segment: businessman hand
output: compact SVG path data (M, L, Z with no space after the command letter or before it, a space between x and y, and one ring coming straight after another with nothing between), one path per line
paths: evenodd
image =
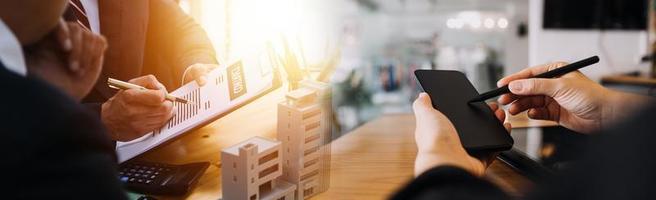
M556 121L561 125L572 130L583 133L590 133L601 129L602 124L608 124L618 121L619 117L631 112L632 108L643 105L645 97L617 92L605 88L591 80L578 71L566 74L558 78L549 79L529 78L538 74L564 66L565 63L559 62L525 69L515 74L510 75L498 81L498 86L509 85L512 94L506 94L501 96L498 101L504 105L510 104L509 113L514 115L527 110L530 118Z
M453 125L446 116L432 107L431 100L427 94L421 93L413 104L413 108L416 121L415 136L418 151L415 163L415 175L417 176L429 169L438 166L453 166L462 168L477 176L482 176L487 168L494 159L495 155L483 158L478 158L470 156L462 146L460 139ZM496 117L502 122L505 120L505 112L494 103L489 105L494 112ZM510 123L503 123L507 130L510 131Z
M130 80L129 82L135 84L148 88L149 90L130 89L126 90L122 90L118 92L106 102L102 105L101 118L103 122L109 130L113 139L119 141L129 141L140 137L156 129L161 127L175 114L172 102L165 99L166 89L153 75L147 75Z
M47 37L35 44L25 47L26 64L28 68L28 75L35 75L56 86L78 100L86 96L95 83L102 68L104 53L107 47L106 41L104 37L87 31L77 24L64 24L69 33L76 35L76 39L71 41L70 46L75 48L67 51L82 52L85 61L83 65L79 65L75 71L70 71L68 59L64 59L68 54L65 49L58 44L58 34L56 30Z
M197 63L188 67L185 74L183 76L184 81L183 85L191 81L195 80L198 84L202 86L206 83L206 75L213 69L218 67L218 65L212 64L201 64Z
M85 44L86 40L84 36L86 34L90 34L90 31L84 28L80 24L73 22L67 22L60 18L60 23L55 29L54 33L55 37L59 44L61 50L67 54L66 57L67 64L66 66L71 72L76 73L83 73L82 70L85 70L85 66L93 65L93 61L89 55L87 49L83 46L90 46Z

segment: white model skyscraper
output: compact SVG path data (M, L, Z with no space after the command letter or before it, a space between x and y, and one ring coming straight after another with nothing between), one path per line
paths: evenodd
M325 112L326 107L321 100L330 95L329 88L325 84L314 82L303 81L300 88L289 92L286 96L286 100L278 105L278 129L277 138L282 144L282 163L283 173L281 178L297 186L296 200L300 200L308 198L325 191L329 187L330 153L329 143L331 138L329 119Z
M300 82L300 86L306 88L312 89L316 92L317 98L317 103L319 103L321 108L321 126L322 130L320 130L322 135L321 137L322 145L321 152L323 163L322 161L323 168L322 166L323 173L320 177L320 186L319 191L326 191L330 185L331 152L331 148L330 144L334 138L332 134L332 89L327 83L309 80L304 80Z

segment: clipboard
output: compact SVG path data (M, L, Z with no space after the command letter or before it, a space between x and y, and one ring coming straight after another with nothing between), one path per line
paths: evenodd
M494 152L508 150L512 148L514 141L501 122L499 122L493 112L485 102L468 103L469 100L480 94L477 91L471 83L462 72L446 70L416 70L414 73L422 89L430 96L433 106L449 118L457 131L463 146L468 153L473 154Z
M169 94L188 100L195 103L185 104L174 102L177 114L162 127L137 139L126 142L117 142L116 148L119 164L127 161L143 153L170 141L179 136L208 124L276 89L282 85L277 65L273 61L266 51L218 67L207 74L206 85L200 86L194 81L187 83Z

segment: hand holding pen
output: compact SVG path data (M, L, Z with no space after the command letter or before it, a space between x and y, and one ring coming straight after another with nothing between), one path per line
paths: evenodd
M126 82L111 78L108 78L108 86L111 88L123 90L133 89L142 90L148 90L148 89L142 86ZM182 104L192 103L187 100L170 94L164 90L165 96L166 99L175 102L184 103ZM163 87L165 86L160 86Z
M597 131L604 126L608 126L619 121L623 118L627 118L635 110L648 102L648 98L638 95L619 92L605 88L587 77L582 73L576 70L554 78L535 78L537 75L563 68L568 64L559 62L528 68L499 80L497 86L508 86L510 93L504 94L497 100L503 105L508 105L508 112L513 115L527 111L528 118L555 121L567 128L582 133L589 133Z
M140 137L163 126L174 116L175 110L173 101L182 101L177 98L167 97L171 94L168 94L165 87L152 75L135 78L127 82L118 81L114 79L109 84L116 88L122 88L118 92L102 105L101 112L101 117L103 122L109 130L113 139L119 141L129 141Z

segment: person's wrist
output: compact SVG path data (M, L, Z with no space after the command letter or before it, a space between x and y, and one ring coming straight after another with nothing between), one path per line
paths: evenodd
M467 154L466 157L449 156L454 154L453 153L447 152L442 153L438 152L433 152L427 151L425 152L418 152L415 162L415 176L419 176L424 172L430 169L441 166L448 166L460 168L471 173L476 176L483 176L486 168L482 164L472 163Z
M416 158L415 157L414 173L415 177L419 176L420 175L426 171L434 167L438 166L438 164L436 161L435 157L431 155L418 152Z
M600 103L602 108L601 110L600 129L603 129L604 127L608 127L615 123L618 120L617 111L623 112L623 108L626 103L627 97L623 93L604 88L604 92L602 98L602 102Z
M109 106L109 102L104 102L106 103L102 103L100 111L100 116L102 124L106 127L109 137L114 141L118 141L118 136L114 130L113 126L112 126L110 117L108 116Z
M602 127L609 127L620 121L625 118L631 116L641 108L649 104L649 102L653 102L653 99L647 96L629 93L622 92L609 89L605 89L609 92L602 98L605 99L604 104L602 111Z

